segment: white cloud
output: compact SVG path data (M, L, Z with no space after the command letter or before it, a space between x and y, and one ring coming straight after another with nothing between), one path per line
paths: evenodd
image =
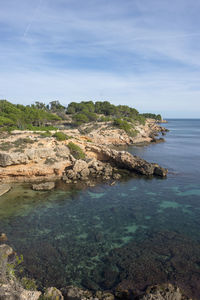
M0 18L1 22L0 33L1 42L0 49L0 61L2 74L0 76L0 97L4 95L11 100L29 102L39 99L50 100L54 98L63 100L106 99L116 103L124 102L128 104L133 103L139 110L154 111L171 114L176 107L178 115L189 114L195 116L200 112L198 102L200 90L199 85L200 48L199 15L200 3L194 0L175 0L171 2L156 0L94 0L39 0L35 1L25 0L18 1L8 0L1 5Z

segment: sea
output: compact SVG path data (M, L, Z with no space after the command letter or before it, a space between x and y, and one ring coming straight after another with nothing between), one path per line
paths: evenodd
M46 286L55 286L59 288L72 285L92 290L119 290L128 289L137 294L141 293L147 286L169 282L178 286L183 290L185 294L196 299L200 299L200 119L169 119L167 124L162 125L170 130L165 137L165 142L146 146L128 146L126 150L151 162L156 162L169 170L167 178L147 178L135 175L126 178L112 185L108 182L85 188L75 185L69 186L59 183L54 191L40 192L31 190L29 185L16 185L11 191L0 198L0 231L5 232L8 238L8 244L12 246L19 255L23 254L24 259L22 276L27 276L35 279L39 288Z

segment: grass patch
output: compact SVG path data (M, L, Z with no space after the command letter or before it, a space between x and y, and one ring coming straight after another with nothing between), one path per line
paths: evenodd
M71 141L68 145L69 150L70 148L70 153L75 157L73 158L79 159L83 159L85 158L85 154L81 148L77 145L72 142Z
M52 136L55 137L57 141L64 141L68 139L69 137L65 134L62 132L57 132Z
M51 137L52 135L50 131L47 131L42 133L41 132L40 137Z

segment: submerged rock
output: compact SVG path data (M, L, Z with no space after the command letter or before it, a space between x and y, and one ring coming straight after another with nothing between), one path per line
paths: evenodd
M8 184L1 184L0 187L0 196L1 196L10 191L11 190L11 186Z
M34 184L32 185L32 189L38 191L46 191L51 190L55 188L55 183L53 182L44 182L46 183Z

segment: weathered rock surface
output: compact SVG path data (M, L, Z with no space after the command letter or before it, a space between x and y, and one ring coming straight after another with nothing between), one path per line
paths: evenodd
M174 286L170 284L166 284L166 285L154 287L148 288L146 294L139 299L144 300L186 300L190 298L183 296L179 288Z
M12 271L12 264L15 258L15 253L14 253L12 248L5 244L1 245L0 246L0 299L3 300L38 300L41 294L41 292L37 291L33 291L25 290L15 277L13 272Z
M38 191L46 191L51 190L55 188L55 182L44 182L46 183L34 184L32 185L32 189Z
M44 298L51 300L64 300L64 298L61 292L61 290L60 292L57 288L53 287L50 287L49 289L48 287L44 294Z
M113 176L117 179L120 175L113 174L113 166L146 175L166 176L166 170L161 168L157 165L148 163L136 157L132 157L125 152L120 151L118 152L110 149L109 145L127 145L146 142L159 141L159 139L154 139L158 132L165 133L166 130L152 120L147 120L146 125L136 124L137 136L133 137L128 136L124 130L113 128L111 123L92 123L84 125L82 129L64 130L66 135L71 136L69 140L61 141L58 142L54 137L41 137L40 133L20 131L8 136L8 138L0 140L0 144L4 143L9 146L7 151L1 146L0 157L0 181L5 182L33 182L54 181L62 178L65 173L65 170L69 167L66 181L87 180L88 177L92 176L95 178L104 176L106 180ZM86 153L86 158L97 158L90 167L88 161L79 162L75 165L76 159L73 158L67 145L70 141L76 144ZM87 136L80 132L90 129ZM22 142L28 140L29 143ZM86 162L88 165L86 168Z
M8 239L5 233L0 233L0 242L6 242Z
M113 178L114 179L118 179L122 176L119 176L121 175L116 173L116 169L111 166L110 163L104 162L102 162L94 158L90 159L86 161L80 160L76 160L72 165L66 168L64 177L63 178L66 182L70 182L76 180L82 180L84 181L89 179L87 178L93 179L102 178L106 180Z
M112 163L120 168L129 170L146 176L153 175L164 177L166 176L168 171L157 164L148 162L143 159L139 158L141 157L131 155L129 152L123 151L118 151L102 146L90 145L92 146L87 146L86 149L89 152L97 153L96 154L97 159L104 161L108 161Z
M92 292L88 290L84 290L80 288L72 286L67 287L62 289L62 292L66 300L115 300L113 299L129 300L135 299L142 300L192 300L182 294L179 288L174 286L170 284L166 284L162 286L160 286L147 288L147 290L145 294L141 296L133 296L133 294L128 292L129 291L123 291L120 293L114 293L103 291Z

